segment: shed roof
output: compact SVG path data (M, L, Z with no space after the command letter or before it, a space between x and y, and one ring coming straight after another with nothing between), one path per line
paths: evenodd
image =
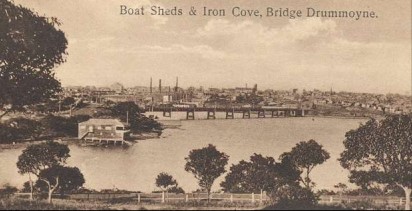
M88 121L82 122L78 124L82 124L99 125L119 125L126 126L129 124L119 121L121 120L115 119L89 119Z

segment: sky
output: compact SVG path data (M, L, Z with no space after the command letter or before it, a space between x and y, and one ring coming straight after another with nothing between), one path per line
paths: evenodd
M323 1L293 0L261 1L239 0L209 0L205 1L189 0L162 1L147 0L14 0L15 3L29 8L41 15L56 17L62 22L60 29L64 31L68 41L68 49L67 62L56 68L56 75L63 86L76 85L108 86L118 81L127 87L136 86L149 86L151 76L155 84L161 78L163 85L174 86L177 76L181 87L198 86L219 88L252 86L257 83L259 89L311 89L379 93L410 93L412 88L411 57L411 1L407 0L384 1L380 0L335 0ZM303 18L291 19L284 17L233 17L230 13L235 6L247 9L259 9L264 14L266 7L300 9L305 12L307 7L323 10L373 10L379 17L374 19ZM157 6L165 8L182 8L185 14L181 16L130 16L120 15L120 5L125 5L130 8ZM226 17L189 16L187 12L192 6L199 10L205 7L226 9Z

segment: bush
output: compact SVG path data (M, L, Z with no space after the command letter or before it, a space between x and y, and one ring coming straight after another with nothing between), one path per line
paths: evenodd
M314 193L310 189L301 187L295 183L290 185L285 185L272 192L270 195L271 198L274 203L274 207L281 209L300 209L314 207L317 205L318 200Z

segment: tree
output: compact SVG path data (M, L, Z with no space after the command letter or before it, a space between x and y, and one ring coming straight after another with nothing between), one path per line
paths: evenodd
M42 184L45 184L48 191L48 200L51 204L52 195L55 191L59 190L61 195L68 191L75 191L82 187L85 182L84 176L83 175L78 168L74 167L67 167L59 165L56 165L49 168L44 169L40 171L39 178L37 184L42 190Z
M111 109L113 115L116 116L126 117L128 113L130 117L137 114L141 111L138 105L137 106L134 102L130 102L130 101L128 102L121 102L114 105Z
M132 132L147 132L156 131L158 132L162 130L161 124L156 121L145 116L141 114L142 110L133 102L121 102L116 104L111 108L112 116L120 119L121 121L130 123L129 124Z
M54 166L65 164L66 160L70 157L69 153L70 151L67 145L65 145L50 141L47 142L29 146L23 150L22 154L18 157L17 166L19 174L28 174L29 178L30 186L30 199L33 200L33 181L31 177L33 175L37 176L37 178L40 178L40 173L44 170L50 168Z
M163 191L167 191L170 188L178 185L176 180L170 175L166 173L162 172L157 176L156 181L155 183L157 187L161 188Z
M61 24L54 18L49 18L43 17L21 6L16 6L12 2L5 0L0 0L0 37L0 118L12 111L24 111L26 106L40 103L54 96L61 89L60 82L54 78L54 67L65 61L64 55L66 55L67 41L63 32L55 27Z
M91 117L87 115L78 115L70 117L65 117L49 115L40 120L45 130L44 132L46 136L52 137L67 136L72 137L77 136L78 130L78 123L86 121L90 119Z
M346 132L344 143L345 149L341 154L339 161L342 166L350 171L351 181L358 181L362 182L369 181L370 183L385 184L390 184L397 185L404 189L406 200L405 210L410 210L410 201L412 186L412 114L407 115L398 115L388 116L384 119L379 121L372 119L362 125L357 129Z
M192 173L198 181L199 186L207 191L208 203L210 200L210 196L211 188L215 180L224 173L226 172L225 167L227 165L229 157L228 155L222 152L218 151L214 145L209 144L208 147L200 148L202 149L197 149L190 151L189 156L185 158L186 162L185 169L188 172Z
M184 193L184 190L180 187L178 185L177 181L170 175L166 173L162 172L157 176L155 184L156 184L156 186L162 189L162 193L164 191L166 191L166 193L176 193L176 194L180 193Z
M15 127L15 132L17 132L16 136L15 134L16 139L31 139L33 140L39 138L39 137L43 131L43 127L39 121L18 117L20 118L14 118L7 121L6 120L6 124L11 125L14 129Z
M306 142L302 141L294 146L291 151L283 154L280 157L282 160L287 158L299 168L303 172L304 176L300 179L303 184L306 188L311 189L315 184L309 177L311 172L316 166L321 164L330 158L329 153L325 150L324 150L322 145L318 144L316 141L312 139Z
M250 162L242 160L237 164L233 164L230 168L230 170L221 184L221 186L225 192L238 193L258 193L262 191L272 192L282 185L295 183L299 180L300 172L293 165L284 163L276 163L274 158L270 157L264 157L259 154L255 154L250 157Z

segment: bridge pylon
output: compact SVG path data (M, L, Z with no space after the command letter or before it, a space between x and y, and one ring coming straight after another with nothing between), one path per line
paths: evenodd
M188 120L194 120L195 118L195 109L189 109L191 110L187 110L186 115L187 113L186 118Z
M208 110L207 113L207 119L216 119L216 109L212 109L214 110Z
M234 108L232 108L227 110L226 111L226 119L234 119Z
M243 110L243 118L242 116L243 119L247 118L250 119L250 115L251 113L250 109L246 110Z

